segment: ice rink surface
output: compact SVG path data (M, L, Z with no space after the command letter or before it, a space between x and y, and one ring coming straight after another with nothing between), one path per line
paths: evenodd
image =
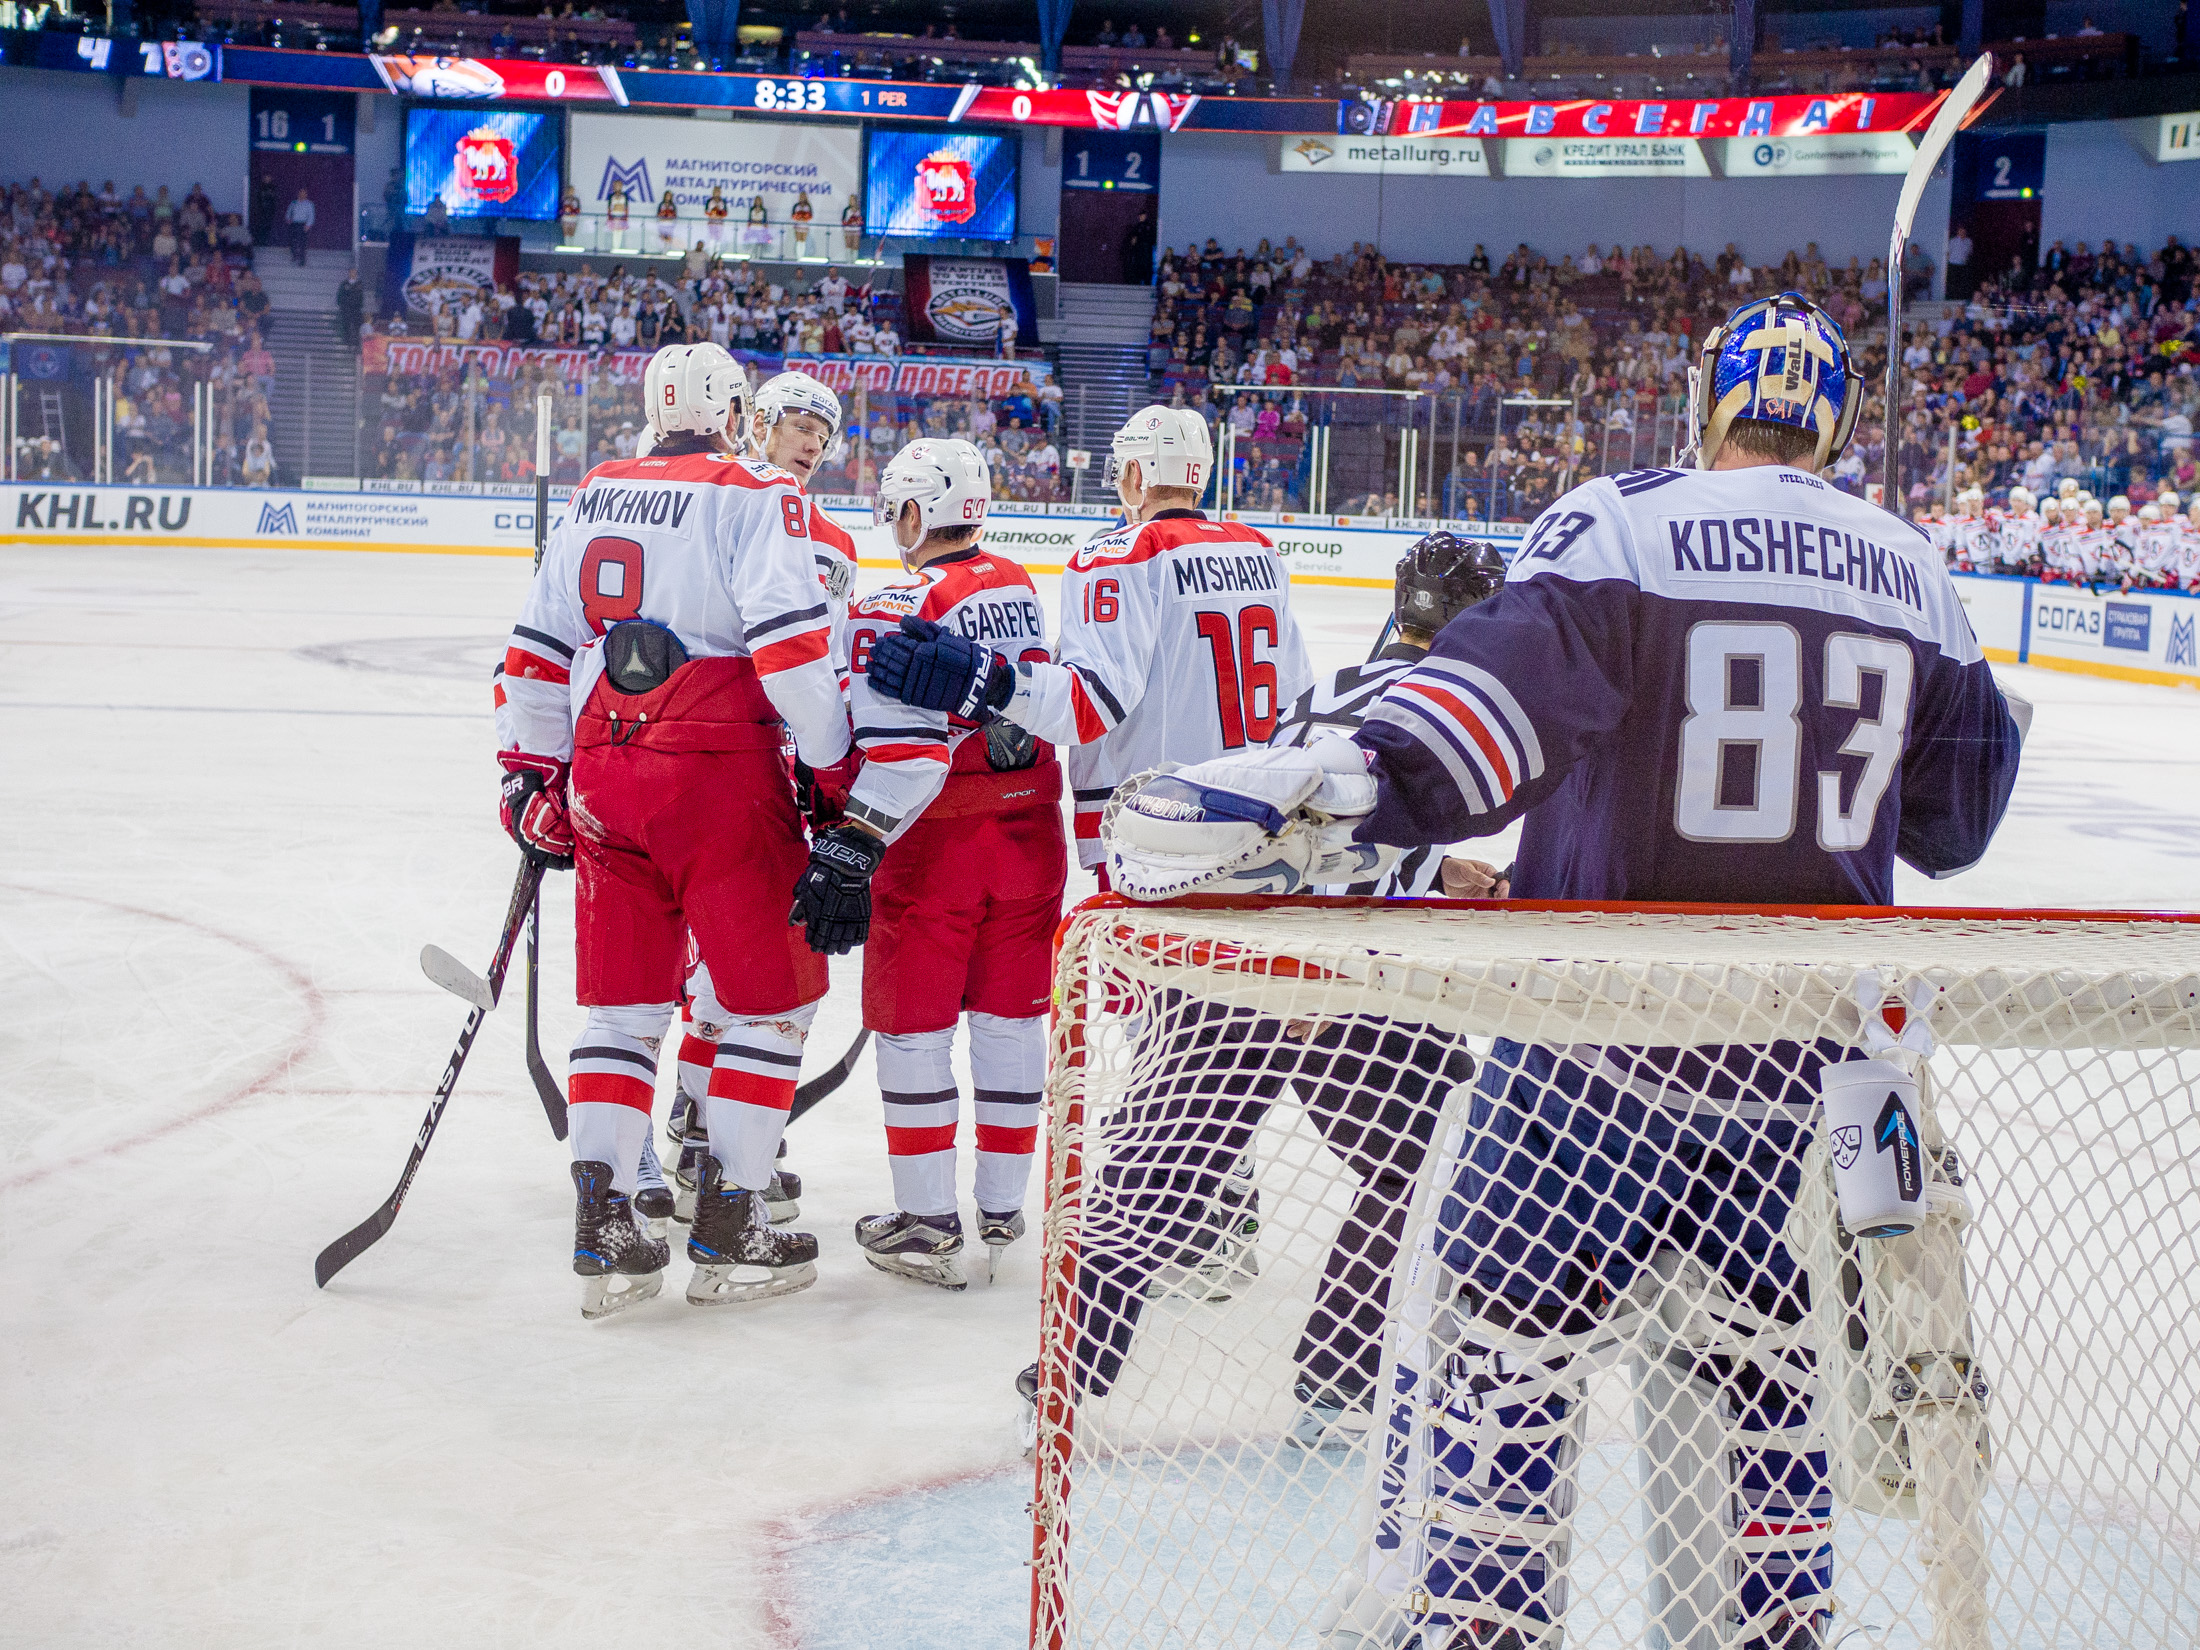
M1023 1643L1028 1472L1017 1456L1010 1377L1035 1355L1036 1245L1011 1250L998 1285L954 1296L885 1278L860 1262L852 1222L892 1204L872 1066L789 1134L807 1228L821 1237L820 1283L804 1295L732 1312L688 1308L678 1252L661 1300L606 1326L583 1323L569 1266L571 1183L525 1077L515 1008L491 1017L396 1228L324 1292L313 1288L312 1257L389 1193L466 1010L418 974L426 940L484 966L517 857L496 826L488 674L529 577L519 558L19 547L0 552L6 856L0 878L0 1420L0 1645L113 1647L770 1645L1007 1648ZM1939 885L1902 871L1897 897L1914 904L2200 907L2200 695L2010 667L2003 678L2039 706L2011 816L1982 868ZM1387 604L1380 592L1302 588L1296 606L1321 669L1363 657ZM546 916L544 1041L558 1067L572 1032L569 878L553 878ZM855 1034L858 960L842 959L810 1046L815 1070Z

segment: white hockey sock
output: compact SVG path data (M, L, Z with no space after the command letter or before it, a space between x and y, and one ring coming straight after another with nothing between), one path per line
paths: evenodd
M692 1105L707 1094L711 1072L717 1056L717 1042L698 1034L691 1010L682 1009L682 1034L678 1055L678 1086L680 1094Z
M974 1012L968 1016L970 1057L973 1077L976 1157L975 1194L980 1210L1005 1214L1022 1208L1035 1151L1045 1067L1045 1021L1039 1017L1012 1019Z
M956 1139L958 1100L950 1059L953 1028L921 1033L879 1033L877 1041L877 1069L884 1105L887 1142L897 1209L919 1215L944 1215L956 1212Z
M731 1019L720 1042L704 1103L711 1155L719 1161L730 1186L762 1192L768 1185L798 1079L804 1043L816 1006L813 1002L781 1016Z
M575 1162L598 1161L611 1165L613 1190L631 1197L638 1187L638 1168L650 1126L650 1115L625 1104L598 1102L569 1102L568 1109L569 1140Z
M604 1161L612 1167L614 1191L633 1194L642 1144L648 1133L654 1097L657 1055L675 1006L668 1004L590 1007L587 1023L573 1044L568 1077L568 1135L575 1161Z

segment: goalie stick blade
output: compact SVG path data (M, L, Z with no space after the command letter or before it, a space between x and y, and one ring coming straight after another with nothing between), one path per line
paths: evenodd
M497 998L488 981L438 946L431 944L423 947L420 957L420 965L426 977L435 984L484 1012L493 1011L497 1004Z
M869 1028L864 1028L838 1062L807 1082L798 1086L788 1117L790 1123L803 1115L844 1084L871 1035Z

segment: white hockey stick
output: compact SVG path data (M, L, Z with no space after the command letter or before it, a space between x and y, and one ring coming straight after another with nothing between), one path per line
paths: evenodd
M430 981L486 1013L495 1010L498 996L488 981L440 947L431 944L423 947L420 962L424 973Z
M1954 136L1985 95L1992 78L1992 54L1982 52L1947 95L1919 143L1898 198L1888 255L1888 361L1884 392L1883 441L1883 508L1903 515L1899 481L1903 276L1904 258L1914 219L1923 193Z

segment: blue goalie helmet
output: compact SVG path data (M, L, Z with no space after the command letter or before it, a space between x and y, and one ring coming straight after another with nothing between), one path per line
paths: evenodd
M1849 441L1863 400L1863 378L1854 366L1842 328L1823 309L1798 293L1786 292L1742 306L1706 337L1690 379L1689 404L1691 433L1700 467L1710 468L1735 419L1757 420L1815 433L1818 443L1808 468L1818 472L1834 461Z

